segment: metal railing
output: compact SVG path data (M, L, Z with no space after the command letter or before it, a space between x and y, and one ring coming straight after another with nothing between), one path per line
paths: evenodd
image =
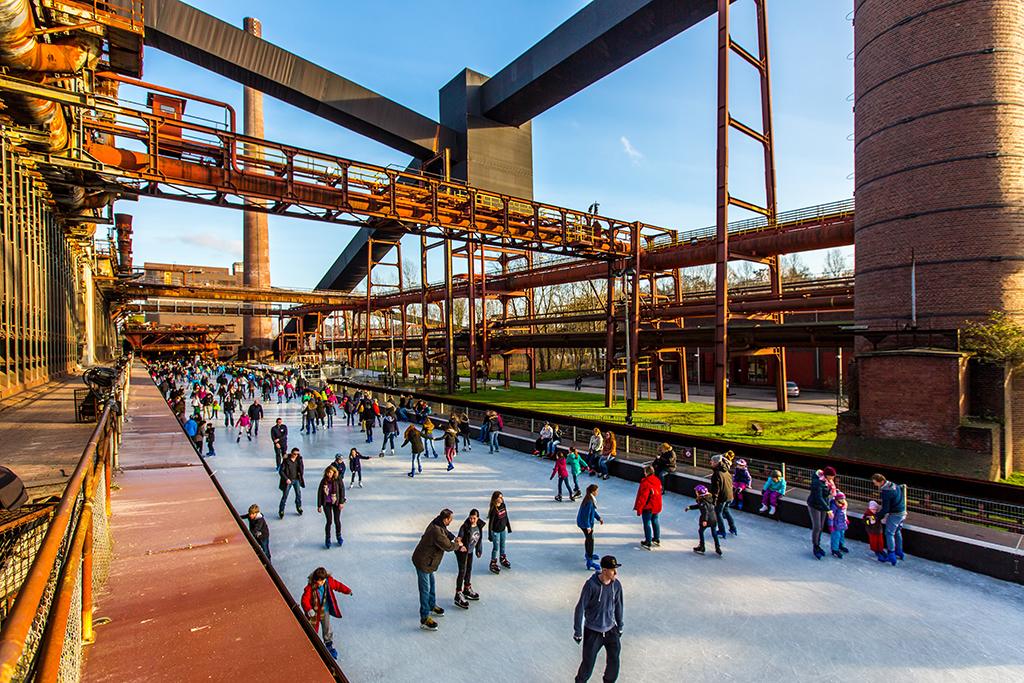
M775 226L769 226L767 218L763 216L732 222L728 226L728 233L732 235L763 230L771 227L782 226L793 227L804 223L820 221L825 218L838 219L852 217L854 212L854 199L850 199L797 209L779 213L776 218ZM686 244L715 238L717 226L709 226L701 229L660 234L645 245L648 250L655 250L672 247L679 244Z
M119 360L119 372L112 392L57 505L44 516L48 524L41 524L28 515L19 527L17 566L31 568L12 571L17 585L3 585L4 592L17 593L9 611L0 612L0 683L16 681L78 681L81 675L82 647L93 640L92 608L94 591L107 577L111 556L111 542L109 530L111 471L116 468L123 424L123 408L129 389L131 354ZM5 569L9 560L5 551L3 562Z
M975 496L963 495L911 484L905 487L907 511L915 514L1024 535L1024 504ZM613 424L597 418L593 425L619 433L617 458L635 462L649 462L656 457L661 443L668 442L676 448L679 465L699 476L711 476L710 457L723 449L713 450L688 444L677 434L665 431L658 440L629 435L627 426ZM529 411L533 417L511 414L506 407L494 406L501 414L506 429L520 429L535 436L545 420L554 424L569 425L562 429L563 444L573 443L585 445L590 431L572 423L573 417ZM764 483L772 470L780 470L791 488L808 490L816 469L802 464L794 464L781 457L776 460L753 457L742 453L754 480ZM479 424L486 409L474 407L470 401L440 401L406 388L374 387L374 393L393 398L403 394L427 400L434 415L446 417L455 406L461 414L465 412L473 423ZM843 474L841 467L836 486L852 500L865 504L871 500L880 500L880 493L868 477ZM664 430L668 425L654 422L636 426ZM742 452L744 444L735 444L734 449ZM822 466L833 459L822 456Z

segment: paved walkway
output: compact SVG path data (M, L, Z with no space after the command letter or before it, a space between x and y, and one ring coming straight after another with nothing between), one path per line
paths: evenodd
M4 444L4 453L0 461L18 475L29 490L30 498L36 498L61 494L68 478L74 471L96 423L75 423L74 389L86 388L79 375L55 380L6 400L0 406L0 443Z
M135 367L120 460L124 471L115 478L119 489L112 493L114 554L109 578L97 601L96 618L110 618L110 623L97 627L95 644L88 648L83 677L85 681L275 681L331 681L332 677L245 538L170 411L146 373Z

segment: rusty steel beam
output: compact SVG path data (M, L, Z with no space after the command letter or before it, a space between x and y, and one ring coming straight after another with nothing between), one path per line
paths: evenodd
M318 292L272 288L259 289L240 286L171 285L159 283L135 281L104 277L95 277L97 285L108 292L113 297L127 300L149 298L227 301L266 303L325 304L341 308L352 308L359 302L359 298L348 294L341 294L322 291Z

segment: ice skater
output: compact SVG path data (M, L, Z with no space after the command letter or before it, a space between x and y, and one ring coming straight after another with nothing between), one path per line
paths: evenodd
M362 472L361 459L371 460L369 456L362 455L356 448L351 448L348 458L349 460L349 469L351 474L350 489L354 484L363 489L362 480ZM358 475L358 484L355 483Z
M474 555L479 559L482 555L482 532L485 522L481 519L477 509L472 509L469 515L460 528L458 536L461 540L461 545L456 550L455 554L458 566L458 573L456 582L455 605L463 609L468 609L470 601L479 600L480 595L473 591L471 584Z
M696 502L686 507L683 511L700 510L699 528L699 545L693 548L694 552L702 555L706 552L704 534L705 530L710 530L715 547L715 553L721 557L722 553L719 538L715 532L716 518L716 508L713 497L708 488L702 485L697 485L694 490Z
M216 436L214 426L212 422L207 422L205 429L205 437L207 448L206 457L216 456L214 445Z
M303 515L301 500L301 488L305 488L304 477L304 467L302 458L298 448L292 448L288 458L283 461L279 473L279 487L282 492L279 508L279 518L283 519L285 506L287 501L289 490L294 490L297 515Z
M642 549L651 550L655 547L660 547L660 524L659 519L662 508L662 486L653 466L647 465L644 469L635 500L634 509L637 515L641 517L644 531L644 540L640 544Z
M557 492L554 501L563 502L562 491L563 484L566 490L569 495L570 501L575 501L576 495L570 487L567 463L565 454L559 451L555 458L554 466L548 480L552 480L557 474L558 478Z
M337 659L338 653L333 644L333 631L330 621L331 617L341 619L342 615L335 595L336 591L352 597L353 592L349 587L332 577L324 567L318 567L310 574L301 599L302 606L315 631L320 630L326 647L332 658Z
M578 478L584 468L584 463L582 457L578 452L575 446L571 446L566 457L566 462L568 470L573 480L573 495L577 497L581 496L581 491L578 482Z
M832 466L827 466L821 470L817 470L811 479L809 496L807 502L811 525L812 552L815 558L820 560L826 555L820 544L821 536L827 520L832 518L831 500L837 490L834 481L837 472Z
M419 473L422 473L422 465L420 459L425 450L424 445L424 438L422 433L415 425L410 424L407 428L404 434L404 440L400 447L405 447L407 444L411 446L411 469L407 476L412 477Z
M594 552L594 521L603 525L603 520L598 512L596 501L599 489L598 484L591 484L587 488L577 514L577 525L583 533L585 538L585 557L587 569L597 571L601 569L597 561L598 557Z
M848 528L847 506L847 502L845 494L837 491L831 502L831 510L833 514L832 521L832 529L830 538L831 554L838 559L842 559L844 554L850 552L845 545L845 534Z
M774 515L780 499L785 495L787 488L787 484L782 475L781 471L776 469L772 471L769 477L765 482L762 489L762 495L761 506L758 512Z
M733 473L733 506L739 510L743 510L743 492L752 485L752 481L751 476L748 468L747 463L744 459L738 459L735 463Z
M454 469L453 459L455 458L458 441L458 432L454 426L450 422L443 435L444 441L444 447L445 457L447 461L447 471Z
M874 474L871 478L872 484L880 489L881 503L878 516L883 525L887 551L885 558L879 558L882 562L887 561L896 567L897 561L904 561L902 530L907 514L906 509L906 501L903 488L890 481L882 474Z
M614 556L607 555L601 558L600 571L591 576L585 583L574 611L574 639L577 644L582 643L582 660L575 678L575 683L586 683L592 675L598 653L603 647L606 652L606 663L603 679L604 683L612 683L617 680L620 664L621 636L623 628L623 591L617 576L617 569L622 566Z
M243 432L247 437L248 441L252 441L252 424L251 419L247 413L243 413L237 420L237 430L236 443L239 443Z
M432 520L425 530L412 555L412 562L417 573L420 613L420 623L422 630L435 631L439 628L433 617L444 617L444 609L436 605L436 588L434 574L438 568L445 552L454 551L461 546L462 540L447 530L453 519L453 512L449 509L445 508Z
M884 527L878 516L878 510L881 508L877 501L871 500L868 504L867 510L863 513L863 519L871 551L875 554L877 560L883 561L887 555L885 546L884 531Z
M243 516L247 519L249 531L258 543L268 562L272 561L269 543L270 534L268 525L257 504L252 504L248 509L247 514Z
M383 457L386 450L390 449L390 454L395 456L395 442L398 432L398 423L393 409L388 409L382 419L382 431L383 437L381 449L379 457Z
M511 566L506 554L506 536L512 532L510 521L504 499L501 491L494 491L491 496L487 522L489 530L489 538L492 544L491 560L489 570L495 574L500 574L499 559L502 567L510 570Z
M330 549L332 521L335 529L337 545L341 547L344 541L342 536L340 522L340 515L346 501L344 484L338 469L329 465L325 470L317 490L317 512L325 514L325 548Z
M717 454L711 457L712 472L709 491L713 497L715 505L715 515L717 522L717 536L724 540L726 532L726 522L728 522L729 532L735 536L738 532L729 508L733 496L732 479L729 473L727 461L722 454Z
M421 432L424 444L424 457L430 457L431 454L436 459L438 458L438 454L433 444L435 438L433 433L435 428L434 422L428 417L424 419Z

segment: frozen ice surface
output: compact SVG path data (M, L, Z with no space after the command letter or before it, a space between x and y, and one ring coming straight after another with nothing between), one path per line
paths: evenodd
M316 513L316 485L334 453L354 447L376 457L382 437L377 429L374 445L342 420L312 436L299 435L299 405L268 403L258 440L234 444L234 432L218 427L217 456L209 461L239 512L258 502L269 521L274 566L298 600L308 574L321 564L354 590L354 597L338 596L344 618L334 626L340 666L354 683L377 681L496 681L521 683L573 680L581 651L572 638L572 612L583 583L591 575L584 568L583 538L575 524L577 503L555 503L550 462L509 450L491 456L479 442L457 458L455 471L446 472L444 458L424 460L424 473L410 480L408 454L363 461L363 489L347 489L348 502L342 513L345 546L324 549L323 516ZM698 514L681 510L693 500L669 493L661 518L662 547L650 553L637 547L643 530L632 508L636 484L613 479L600 483L599 509L606 522L596 530L596 552L618 557L625 602L621 681L742 680L805 680L998 681L1024 680L1024 587L912 557L897 568L877 563L864 543L850 542L847 559L815 561L809 551L808 530L743 513L736 514L740 535L724 542L725 558L693 554ZM513 568L495 576L488 571L490 544L485 541L483 558L475 560L473 586L482 598L463 611L453 605L456 562L448 554L436 575L438 602L446 611L435 634L419 629L416 578L410 556L427 523L445 506L455 510L454 533L473 506L485 515L491 491L504 491L513 530L506 549ZM284 520L276 518L280 495L269 431L278 415L290 426L289 445L301 448L305 463L304 516L298 517L290 499ZM253 634L260 646L273 646L273 633ZM600 680L605 658L601 653L592 680ZM597 480L584 476L581 487Z

